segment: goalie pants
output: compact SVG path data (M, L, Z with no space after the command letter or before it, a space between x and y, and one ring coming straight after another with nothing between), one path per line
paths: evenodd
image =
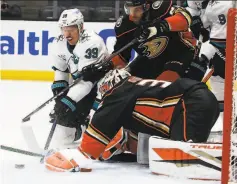
M219 109L218 102L214 95L206 88L201 88L192 90L192 88L180 99L172 99L172 103L178 100L175 106L160 107L150 106L152 102L148 101L144 101L138 104L139 98L135 103L128 106L124 109L119 108L119 104L124 102L121 102L104 104L95 114L85 133L84 133L81 145L81 149L87 154L94 158L98 158L105 148L114 137L121 127L123 127L137 134L140 132L172 139L172 140L187 141L191 140L195 142L202 142L206 141L213 126L219 114ZM144 107L140 108L141 109L135 107L142 103Z
M181 103L177 106L173 115L171 126L170 139L174 140L183 141L187 141L191 140L194 142L205 142L209 136L210 132L218 117L220 112L219 109L219 105L217 100L213 93L207 89L199 89L194 91L189 94L185 95Z

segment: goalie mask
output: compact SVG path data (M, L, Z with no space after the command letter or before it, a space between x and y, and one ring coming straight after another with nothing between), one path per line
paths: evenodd
M64 10L61 14L59 19L58 24L64 36L68 41L70 45L75 45L79 40L83 31L84 17L80 11L79 9L67 9L69 10Z
M100 97L98 98L102 98L104 94L112 88L118 83L122 80L132 75L124 69L117 69L115 70L111 70L106 74L104 78L101 79L98 83L98 94Z

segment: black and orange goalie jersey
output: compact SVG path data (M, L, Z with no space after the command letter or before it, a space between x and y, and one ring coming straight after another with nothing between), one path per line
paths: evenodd
M206 88L205 84L189 79L179 79L172 83L164 81L152 80L145 80L132 76L122 81L105 94L99 107L93 117L91 124L95 130L99 130L102 135L106 135L107 139L112 139L116 132L122 127L123 127L137 133L141 131L141 127L144 127L144 122L148 128L142 132L154 135L158 135L164 137L169 137L169 128L173 112L176 105L185 93L189 91L190 88Z

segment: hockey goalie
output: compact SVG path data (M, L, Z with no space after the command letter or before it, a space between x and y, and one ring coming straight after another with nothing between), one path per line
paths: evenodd
M197 143L206 142L210 132L219 114L219 108L217 100L210 90L209 91L204 83L198 82L190 79L182 78L178 79L172 83L168 81L150 80L143 79L132 76L123 69L118 70L111 70L98 84L98 91L102 98L101 102L82 138L81 142L77 149L67 149L54 152L45 157L45 166L50 170L62 172L67 171L73 172L80 171L90 171L94 168L92 160L106 160L115 154L125 151L129 151L136 154L136 140L131 137L129 131L136 135L140 132L155 136L150 138L150 149L153 149L159 155L155 156L150 151L150 166L152 171L162 170L169 173L163 166L165 164L177 164L177 158L184 160L189 157L193 160L197 159L198 151L190 155L185 155L186 150L188 152L191 147L198 148L202 145ZM215 151L217 147L212 147ZM170 152L169 150L174 151L178 152ZM212 149L210 145L208 145Z

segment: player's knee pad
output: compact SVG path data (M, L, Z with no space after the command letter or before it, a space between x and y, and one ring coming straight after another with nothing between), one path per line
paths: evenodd
M71 128L59 125L57 125L51 142L51 147L54 148L63 148L67 147L71 144L72 144L75 138L76 128Z

